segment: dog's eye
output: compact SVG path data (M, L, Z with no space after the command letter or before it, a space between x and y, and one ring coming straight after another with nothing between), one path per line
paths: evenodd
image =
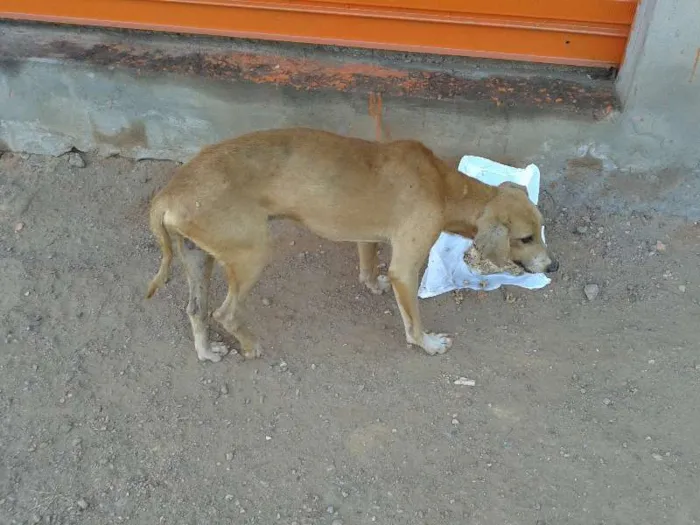
M534 239L532 235L520 239L523 244L528 244L532 243Z

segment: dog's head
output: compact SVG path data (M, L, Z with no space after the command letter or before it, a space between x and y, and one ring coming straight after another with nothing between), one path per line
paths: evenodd
M504 183L499 188L498 194L486 206L482 214L477 221L477 233L474 240L476 247L482 255L497 265L502 266L509 261L516 263L529 273L538 273L543 272L552 273L558 270L559 264L550 258L542 236L542 215L534 204L530 201L524 188L511 183Z

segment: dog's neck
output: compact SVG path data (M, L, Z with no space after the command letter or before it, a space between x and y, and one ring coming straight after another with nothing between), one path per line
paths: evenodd
M442 230L469 238L474 238L477 232L477 220L482 214L487 204L496 196L499 191L497 187L490 186L475 179L464 175L453 169L448 169L443 174L446 186L444 216L445 224Z

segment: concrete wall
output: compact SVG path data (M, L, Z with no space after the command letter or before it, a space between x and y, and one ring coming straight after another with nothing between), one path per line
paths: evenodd
M649 151L640 152L640 156L658 154L668 162L679 161L693 166L700 163L700 6L696 0L644 0L638 13L633 37L630 41L625 62L619 76L617 88L625 109L621 123L620 133L646 137Z
M304 91L305 76L295 85L284 85L283 76L270 71L265 74L269 81L242 82L202 75L197 61L185 74L147 71L140 66L148 61L137 56L126 68L113 63L115 51L119 57L121 33L105 44L104 37L92 32L81 32L79 36L94 40L92 47L79 48L70 61L54 57L45 49L65 51L75 45L47 37L44 43L36 31L26 39L44 54L13 58L17 45L0 34L0 73L0 149L59 155L73 148L132 157L187 160L203 145L255 129L283 126L312 126L374 139L376 122L368 115L366 92L342 91L348 80L341 77L330 82L341 90ZM475 153L489 157L537 163L555 178L573 157L596 157L605 168L640 171L676 166L697 169L700 164L700 72L696 72L700 39L700 10L693 0L644 0L626 63L616 85L626 107L623 112L611 111L592 117L588 113L545 111L535 106L526 109L486 98L486 104L465 100L458 95L429 99L406 96L384 96L383 116L393 138L410 137L422 140L447 157ZM522 78L541 77L542 86L562 85L562 80L546 68L530 68ZM489 81L490 69L472 68L473 78L497 92L501 88ZM172 60L189 60L204 49L197 39L185 44L193 55ZM250 72L260 67L252 55L245 55ZM225 53L233 44L225 40L218 45ZM171 37L160 37L167 52ZM209 69L216 71L220 64L214 60ZM307 48L297 54L316 53ZM113 55L102 53L109 47ZM444 91L450 95L449 82Z

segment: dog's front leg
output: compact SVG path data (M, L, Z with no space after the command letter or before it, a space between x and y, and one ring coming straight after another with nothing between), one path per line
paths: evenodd
M391 287L388 277L379 274L377 253L378 243L372 242L358 242L359 264L360 271L359 276L359 281L367 287L374 294L379 295L389 290Z
M420 315L417 295L419 282L419 273L421 265L432 245L432 241L427 244L427 248L416 244L412 238L410 243L394 242L392 260L389 271L389 276L403 321L408 344L420 346L430 355L441 354L445 353L452 345L452 338L446 334L437 334L424 331Z

